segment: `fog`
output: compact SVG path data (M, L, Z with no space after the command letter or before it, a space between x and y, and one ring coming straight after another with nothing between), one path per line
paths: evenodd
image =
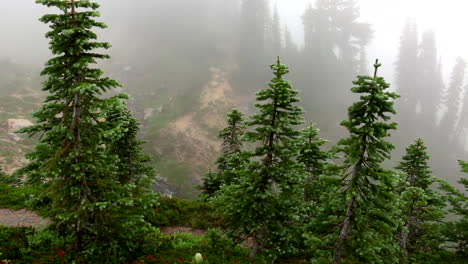
M466 86L464 68L454 68L458 57L468 59L468 37L466 33L468 2L463 0L360 0L356 6L345 4L343 9L324 4L338 2L321 0L321 7L313 0L137 0L102 0L100 19L110 27L98 32L100 40L111 42L113 47L108 51L112 59L102 63L107 73L125 84L124 91L132 94L131 106L142 122L144 139L149 141L148 151L165 164L160 165L163 176L172 177L168 168L173 167L166 147L154 147L163 139L160 134L171 122L189 113L199 111L196 104L205 83L209 81L212 67L225 72L238 98L253 98L253 93L264 85L271 76L267 65L273 62L276 55L281 55L292 71L289 77L301 95L308 120L318 123L324 137L335 142L346 133L338 123L346 117L346 109L354 99L349 90L357 74L368 73L374 59L378 57L383 64L381 74L403 98L397 102L399 130L393 134L392 141L398 146L389 167L397 162L405 147L416 137L423 137L431 149L437 149L433 154L433 170L453 183L459 175L456 159L467 159L465 150L468 122L464 117L468 104L464 97ZM23 64L39 70L49 57L48 42L43 36L49 28L37 20L50 11L31 0L3 0L1 22L0 58L8 58L13 64ZM151 118L144 118L147 109L168 109ZM453 81L457 69L463 78L460 85ZM247 113L251 110L245 102L237 102ZM200 175L205 167L198 164L196 175ZM454 109L449 108L455 100L458 106ZM286 28L291 32L290 40L285 32ZM280 19L275 19L275 5ZM401 54L414 55L414 60ZM329 18L333 23L325 25Z
M370 58L378 57L388 65L393 65L398 47L398 43L404 23L408 19L416 21L421 31L433 30L437 37L438 50L441 54L444 75L447 79L457 56L468 58L468 35L460 34L468 23L468 18L465 13L468 8L468 2L463 0L359 0L362 21L370 23L375 31L374 37L368 48ZM6 56L25 63L41 64L48 57L47 42L43 37L48 27L37 21L39 17L48 11L44 6L35 4L33 0L4 0L3 7L4 12L0 18L0 29L3 35L1 45L0 56ZM133 20L132 16L146 5L139 4L145 0L134 1L126 0L111 0L117 4L109 4L110 0L101 0L103 20L111 26L106 33L116 36L126 32L118 30L117 26L124 27ZM304 44L303 27L301 17L306 6L315 4L315 0L271 0L271 6L276 5L281 14L282 26L287 25L292 32L294 41L300 46ZM389 75L393 73L393 67L383 67ZM220 2L235 1L237 0L220 0ZM114 46L120 44L113 42Z

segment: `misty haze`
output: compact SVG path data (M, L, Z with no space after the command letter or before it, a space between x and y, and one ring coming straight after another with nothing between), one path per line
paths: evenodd
M468 258L467 231L468 115L467 46L466 32L468 3L462 0L137 0L7 0L2 3L0 57L0 263L150 263L463 263Z

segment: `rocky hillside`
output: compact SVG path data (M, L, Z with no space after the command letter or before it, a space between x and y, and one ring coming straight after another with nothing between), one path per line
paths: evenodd
M32 120L31 115L33 111L37 110L41 103L43 96L39 91L40 80L38 72L22 66L17 65L8 60L0 60L0 164L4 167L5 171L10 173L25 164L24 156L31 148L34 143L34 139L30 139L23 135L14 133L19 129L32 124Z
M218 131L225 126L225 116L234 106L246 112L250 101L235 95L225 70L213 67L208 70L210 76L201 87L188 92L181 92L177 94L172 94L169 88L159 90L143 96L139 93L139 89L129 90L124 88L123 92L128 92L132 98L129 102L130 107L141 123L141 137L148 142L146 146L146 151L153 155L153 165L157 168L159 181L156 190L185 198L194 198L198 195L194 185L200 184L203 174L214 164L220 149L220 142L217 137ZM22 68L9 61L3 61L1 67L9 70L1 72L0 91L0 163L9 174L19 168L27 162L23 155L29 152L36 141L15 133L20 128L31 125L33 121L31 114L41 106L44 95L40 90L40 81L38 72ZM242 106L237 102L243 102Z
M193 107L193 111L183 114L167 123L164 127L155 131L148 131L148 135L156 135L148 138L151 151L154 155L159 173L163 180L169 184L178 197L193 198L197 195L193 186L201 183L202 176L214 163L219 153L221 143L217 137L218 131L225 126L225 115L234 107L246 110L248 106L238 102L248 103L235 95L225 72L217 68L210 68L211 78L202 88ZM151 130L151 120L158 119L158 111L152 111L151 115L146 115L145 126L144 130Z

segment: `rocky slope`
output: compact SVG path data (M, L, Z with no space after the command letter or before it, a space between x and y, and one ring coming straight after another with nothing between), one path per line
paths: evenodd
M141 138L147 142L145 150L153 155L154 165L157 169L159 182L155 189L159 191L185 198L196 198L197 192L194 186L200 184L203 175L214 163L219 153L221 143L217 137L218 131L225 126L225 115L235 107L245 111L249 102L234 93L225 70L213 67L208 70L210 78L200 88L177 94L171 94L171 89L167 88L158 90L142 97L139 89L122 91L130 93L132 98L129 102L129 106L141 123ZM3 72L4 78L0 80L0 164L6 172L11 173L22 166L28 161L23 156L29 152L36 141L15 133L20 128L31 125L33 121L31 114L41 106L44 95L40 90L40 81L38 72L13 67L13 63L5 61L3 67L0 61L0 68L8 68L9 72ZM180 112L181 107L186 110ZM238 104L243 101L243 105Z

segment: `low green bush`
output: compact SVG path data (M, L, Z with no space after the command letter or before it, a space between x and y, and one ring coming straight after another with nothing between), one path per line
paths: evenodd
M184 200L176 198L163 197L161 200L160 205L156 210L154 217L149 221L155 226L185 226L194 228L205 229L218 227L222 227L222 217L216 213L213 206L205 202Z
M50 202L47 197L43 197L43 190L41 187L23 186L14 186L0 183L0 208L8 208L16 210L25 208L30 209L41 209L47 206Z

